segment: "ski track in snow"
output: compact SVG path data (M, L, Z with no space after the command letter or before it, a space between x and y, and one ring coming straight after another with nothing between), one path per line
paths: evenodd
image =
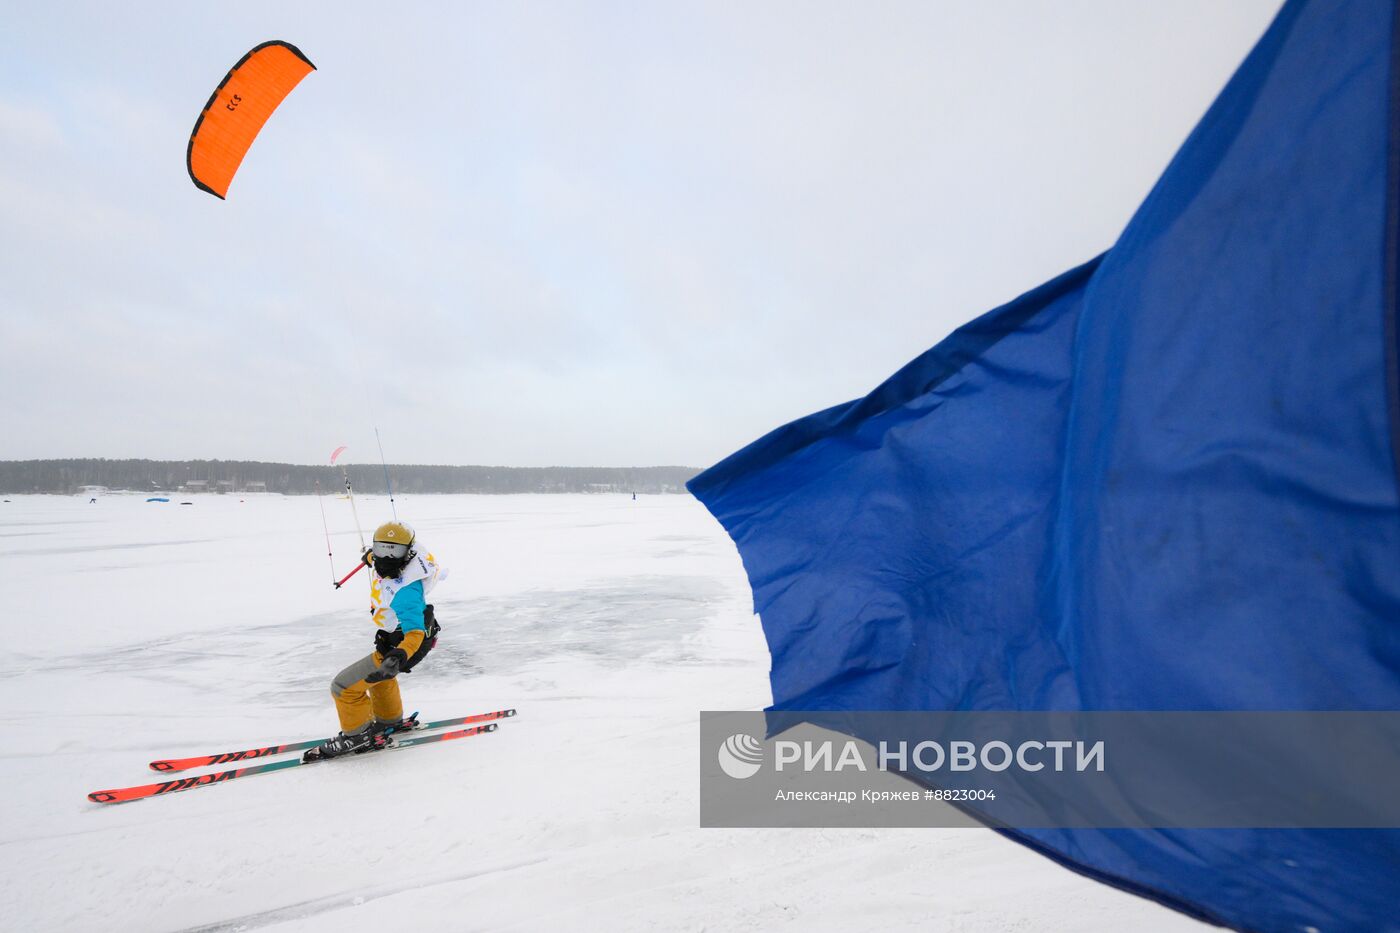
M986 830L703 830L698 827L698 711L766 706L768 657L736 550L701 506L685 496L399 496L398 509L451 572L432 596L445 627L439 649L401 682L406 706L427 720L514 706L521 715L469 741L267 775L118 806L89 804L87 791L159 780L147 761L329 735L337 728L328 690L332 675L371 648L365 580L332 590L318 503L311 497L196 495L194 507L144 502L143 495L107 495L90 505L85 497L19 496L0 507L0 548L15 586L5 608L30 631L57 636L12 639L0 669L0 875L8 929L35 931L291 930L342 933L347 927L421 930L807 930L1074 931L1200 931L1197 923L1074 874ZM351 567L359 542L345 502L326 500L340 573ZM359 511L368 527L387 517L387 500L364 496Z
M360 906L371 901L408 891L419 891L438 886L475 879L510 870L547 861L547 858L536 858L434 879L415 880L407 883L355 890L200 926L187 928L181 933L234 933L307 918L350 907Z

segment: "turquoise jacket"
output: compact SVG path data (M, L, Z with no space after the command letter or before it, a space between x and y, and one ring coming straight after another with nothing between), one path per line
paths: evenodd
M405 586L394 595L390 606L398 620L398 629L403 632L418 630L426 630L424 616L426 605L423 582L419 580Z

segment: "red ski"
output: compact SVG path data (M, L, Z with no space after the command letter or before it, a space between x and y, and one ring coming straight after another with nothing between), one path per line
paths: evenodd
M316 761L308 762L298 758L283 761L234 769L140 786L97 791L87 794L89 801L106 804L122 803L225 782L247 776L320 763ZM420 745L457 739L494 731L499 727L495 722L426 736L393 737L390 744L383 750L388 751ZM352 759L359 756L349 755L342 759L330 759L331 761ZM285 746L289 751L293 746Z
M215 754L154 761L149 764L150 769L165 773L273 756L290 752L307 750L321 745L329 739L318 739ZM516 709L506 709L496 711L419 724L411 732L494 721L515 716Z

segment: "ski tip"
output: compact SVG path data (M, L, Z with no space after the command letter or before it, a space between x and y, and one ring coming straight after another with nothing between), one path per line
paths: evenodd
M113 803L118 801L117 795L110 791L97 791L87 794L87 798L90 802L99 803Z
M517 715L517 710L512 708L501 711L501 718L508 718L513 717Z
M489 723L483 727L483 731L490 732L496 731L500 727L495 723Z
M178 770L170 760L159 760L150 762L148 766L151 770L164 773L169 771Z

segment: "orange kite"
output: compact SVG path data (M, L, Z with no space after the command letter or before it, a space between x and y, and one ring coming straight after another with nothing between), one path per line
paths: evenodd
M210 97L192 131L187 150L187 169L196 186L222 199L249 148L267 120L285 98L315 67L299 49L286 42L274 40L256 46L234 65Z

